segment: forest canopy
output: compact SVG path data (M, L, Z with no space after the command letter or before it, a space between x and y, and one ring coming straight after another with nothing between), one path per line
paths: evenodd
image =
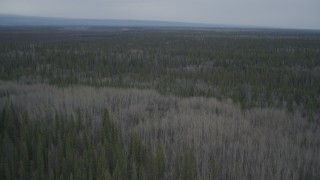
M199 28L65 27L31 27L0 27L0 179L184 179L320 179L320 31L298 30Z

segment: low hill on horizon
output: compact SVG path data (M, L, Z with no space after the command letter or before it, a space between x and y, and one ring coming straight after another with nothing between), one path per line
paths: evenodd
M148 20L140 20L118 19L94 19L72 18L45 17L28 16L18 15L4 14L0 14L0 26L109 26L132 27L184 27L217 28L221 27L228 28L258 28L260 27L252 26L231 25L215 24L195 23L189 22L178 22L170 21Z

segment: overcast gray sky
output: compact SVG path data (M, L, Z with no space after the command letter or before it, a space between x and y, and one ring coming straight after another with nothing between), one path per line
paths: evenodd
M125 19L148 20L156 20L173 21L206 23L215 24L238 25L246 25L276 27L312 29L320 29L320 0L0 0L0 13L5 14L14 14L38 16L55 17L88 18L111 19Z

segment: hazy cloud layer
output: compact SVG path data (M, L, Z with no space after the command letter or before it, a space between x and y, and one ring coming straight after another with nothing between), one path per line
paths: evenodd
M119 19L159 20L173 21L194 22L219 24L247 25L277 27L302 28L313 29L320 29L320 0L0 0L0 13L28 15L61 17L84 18Z

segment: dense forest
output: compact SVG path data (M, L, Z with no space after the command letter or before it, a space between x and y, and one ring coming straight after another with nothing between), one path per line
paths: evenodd
M93 28L88 30L65 30L61 28L50 28L46 29L30 28L13 30L9 28L0 31L0 59L2 66L0 73L0 78L4 80L18 80L24 82L43 82L58 85L83 84L89 85L133 88L151 88L165 94L174 94L180 96L205 96L221 98L230 98L235 102L239 102L245 107L265 107L272 106L279 107L286 106L290 112L296 109L303 110L310 120L315 120L315 111L320 108L320 70L320 33L316 31L256 30L190 30L162 29L158 30L142 29Z
M81 111L77 110L76 117L71 117L67 119L57 113L53 119L30 120L27 113L22 113L20 121L17 120L15 110L11 104L6 104L1 113L1 127L0 131L1 143L1 179L90 179L113 179L117 180L128 179L164 179L165 175L165 160L163 150L161 144L157 145L155 152L152 152L143 145L139 137L134 134L130 135L130 140L128 144L124 144L120 129L114 122L110 121L108 111L104 110L102 121L99 125L99 128L91 128L98 125L89 120L85 121L82 117ZM195 179L195 160L193 152L189 149L185 149L181 154L176 153L176 158L178 158L176 171L174 173L174 179Z
M161 28L73 27L0 27L0 167L0 179L320 179L320 31L257 29Z

